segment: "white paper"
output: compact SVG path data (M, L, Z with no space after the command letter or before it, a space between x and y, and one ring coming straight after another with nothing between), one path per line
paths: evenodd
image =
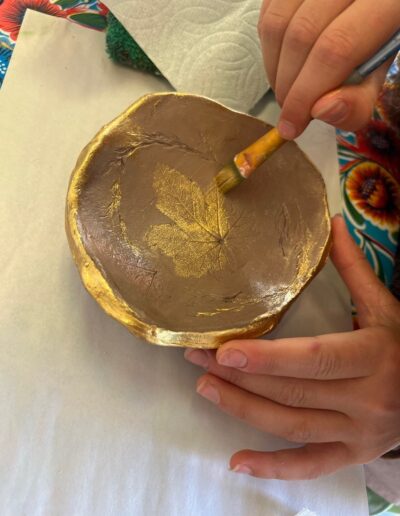
M64 232L64 206L69 176L80 151L98 129L143 94L167 89L164 81L111 64L104 52L104 35L38 13L28 13L0 96L0 151L1 157L0 192L0 415L0 504L2 516L89 516L293 516L304 508L321 516L364 516L368 514L363 473L360 467L351 467L336 474L310 482L263 481L234 474L226 470L230 455L241 448L273 449L287 445L281 440L258 432L224 414L196 394L193 386L201 371L184 361L182 350L160 348L140 341L104 313L85 291L71 257ZM323 271L290 310L276 334L295 335L344 330L350 327L347 293L330 266ZM326 151L326 173L336 174L336 160L330 132L309 131L308 146L317 138ZM270 105L262 113L275 112Z
M257 29L261 0L106 0L105 3L175 88L179 91L201 94L219 101L235 109L246 111L252 108L268 89Z

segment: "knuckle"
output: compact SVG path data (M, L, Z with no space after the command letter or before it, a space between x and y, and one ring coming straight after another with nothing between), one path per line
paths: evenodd
M335 375L337 368L337 360L335 355L332 350L329 350L326 346L322 346L317 340L312 346L312 350L314 354L314 359L315 369L314 374L319 378L330 378Z
M343 30L336 29L331 31L324 33L320 38L316 48L317 56L321 62L329 67L335 67L343 65L354 52L355 48L350 34Z
M289 27L287 31L287 41L290 46L296 49L304 46L309 47L313 45L319 34L319 30L318 29L311 20L305 17L301 17L293 22Z
M312 438L312 433L308 422L305 419L301 420L294 426L285 432L284 436L288 441L296 443L306 443L311 442Z
M258 27L259 36L264 37L267 35L274 38L279 37L283 37L288 25L288 19L281 13L277 11L269 11L259 20Z
M288 381L282 388L279 399L282 403L288 406L299 407L304 406L305 400L305 392L303 387L300 382L294 381Z
M336 369L335 365L335 361L332 353L330 351L329 353L319 354L317 361L317 365L316 367L318 376L322 378L327 378L332 377Z

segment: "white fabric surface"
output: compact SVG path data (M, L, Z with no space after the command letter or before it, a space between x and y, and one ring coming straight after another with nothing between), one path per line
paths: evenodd
M364 516L368 514L362 467L352 467L333 475L310 482L263 481L227 472L228 457L240 448L273 449L286 445L283 441L261 433L225 415L195 394L194 385L200 371L183 360L182 350L160 348L141 342L105 314L84 290L71 258L64 232L64 205L68 179L78 154L102 124L113 118L142 94L168 88L164 81L113 65L104 54L104 35L35 12L27 13L7 77L0 92L0 147L2 169L0 176L0 415L0 512L2 516L88 516L167 516L292 516L305 508L321 516ZM303 335L350 328L348 296L332 267L326 267L291 309L275 335ZM334 133L320 125L304 135L304 144L329 178L331 202L338 203ZM261 110L261 116L276 117L276 108L272 104Z
M106 0L105 3L152 60L176 90L205 95L218 100L235 109L246 111L252 108L268 89L257 31L257 24L262 0Z

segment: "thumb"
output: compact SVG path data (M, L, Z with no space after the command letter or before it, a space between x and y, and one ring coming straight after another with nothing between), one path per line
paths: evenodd
M398 302L389 291L377 277L369 264L360 248L358 247L348 232L344 219L340 216L335 216L332 221L333 239L333 247L331 253L331 258L336 268L349 290L358 312L361 327L385 324L389 318L393 315L398 318Z
M366 125L372 116L374 106L378 97L385 79L390 63L385 63L365 80L362 84L355 86L346 86L327 94L318 100L313 107L311 113L312 117L323 121L340 129L348 131L357 131Z

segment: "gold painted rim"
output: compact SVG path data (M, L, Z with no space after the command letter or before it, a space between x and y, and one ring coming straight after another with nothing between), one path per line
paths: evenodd
M78 227L78 216L79 194L81 187L85 182L88 166L93 156L103 142L104 138L141 106L154 97L166 96L195 97L204 99L227 109L224 105L202 96L169 92L164 92L145 95L133 104L125 111L111 122L105 125L82 151L71 176L67 194L65 223L67 236L70 248L85 288L98 303L106 313L121 323L132 333L155 345L214 349L231 339L254 338L259 337L271 331L277 324L285 312L325 264L330 251L331 239L330 231L317 266L310 270L309 278L279 314L262 314L245 326L223 330L207 332L179 332L169 330L145 323L126 302L113 291L85 248ZM325 193L325 215L330 230L330 219L327 198Z

